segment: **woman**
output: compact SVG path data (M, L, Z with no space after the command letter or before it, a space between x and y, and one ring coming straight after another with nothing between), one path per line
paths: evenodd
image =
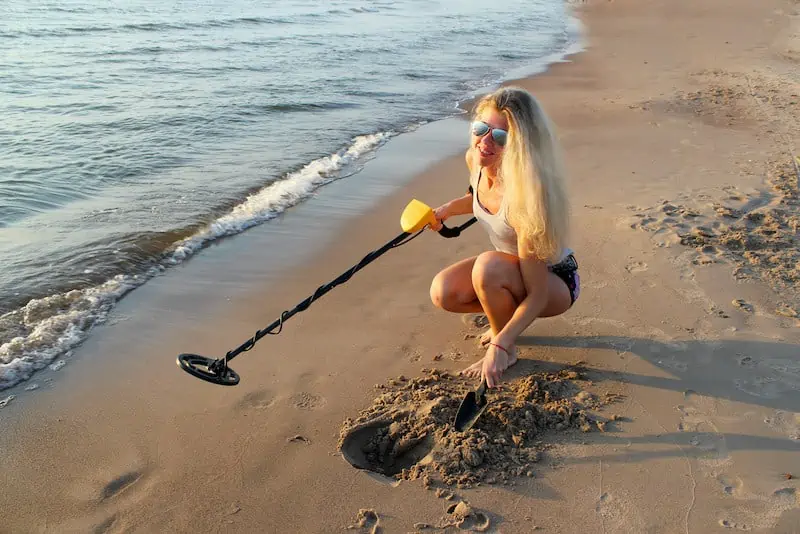
M486 230L495 249L458 262L438 273L432 283L430 292L433 303L444 310L459 313L485 313L491 327L480 339L488 350L483 358L463 371L467 376L486 379L488 387L497 387L503 372L517 361L516 342L519 335L538 317L551 317L567 312L579 295L579 279L575 259L565 242L567 237L569 208L556 139L548 119L536 99L523 89L511 87L497 90L481 99L475 109L466 161L470 172L469 193L434 209L437 222L429 227L437 232L445 220L456 215L473 213Z

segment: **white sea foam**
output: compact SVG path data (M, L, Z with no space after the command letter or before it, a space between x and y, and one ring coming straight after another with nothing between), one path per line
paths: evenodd
M114 304L126 293L137 285L134 277L120 275L98 286L81 290L74 290L64 293L30 301L22 308L8 313L0 317L1 334L12 331L19 334L0 346L0 390L11 387L31 377L33 373L49 365L56 357L68 354L70 349L82 342L93 325L104 321Z
M196 253L206 244L220 238L237 234L251 227L269 220L309 197L319 188L333 181L353 174L359 170L366 158L393 136L394 131L356 137L351 145L329 156L313 161L301 169L265 187L195 234L176 243L160 265L150 268L147 273L119 275L98 286L31 300L24 307L0 316L0 338L14 337L0 346L0 390L6 389L28 379L37 371L49 366L55 372L69 360L70 351L84 340L93 326L104 322L117 301L127 293L165 270L166 266L178 264Z
M173 264L179 263L213 240L242 232L246 229L274 218L289 208L310 197L312 193L320 187L335 180L356 173L364 157L373 152L382 145L392 136L392 131L356 137L352 144L334 154L314 161L283 179L275 182L247 198L244 202L238 205L229 213L219 218L207 227L178 243L167 261Z

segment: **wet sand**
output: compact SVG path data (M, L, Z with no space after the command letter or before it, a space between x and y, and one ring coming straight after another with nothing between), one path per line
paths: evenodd
M581 3L579 13L587 29L588 50L536 77L515 82L535 91L558 126L565 148L573 195L574 240L583 286L579 302L564 316L535 322L520 340L520 361L506 376L507 384L470 434L458 440L445 425L460 394L474 386L453 375L480 356L474 329L458 317L434 309L428 298L429 281L444 265L486 249L489 242L476 226L452 241L428 233L382 257L231 363L243 381L231 389L207 384L178 370L173 358L183 351L219 357L399 232L398 216L411 197L435 206L463 192L467 178L459 142L441 142L442 156L399 185L387 182L382 200L356 217L321 217L301 209L212 248L131 294L60 370L42 374L36 391L13 390L17 397L0 410L0 471L0 532L532 532L654 532L800 532L800 321L797 317L798 197L796 166L800 96L800 6L795 2L617 0ZM320 253L307 254L304 265L259 270L290 241L310 247L336 235ZM417 151L392 142L371 165L401 168ZM387 476L351 466L339 448L351 458L359 451ZM352 432L373 420L391 422L366 440ZM441 131L458 131L456 118Z

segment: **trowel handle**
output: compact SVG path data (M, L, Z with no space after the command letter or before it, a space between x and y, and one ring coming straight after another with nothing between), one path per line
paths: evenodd
M485 403L485 397L488 386L486 379L483 379L480 385L476 391L476 399L480 405Z
M454 238L459 236L461 232L477 221L476 217L473 217L462 225L450 228L443 224L441 229L437 232L442 236L448 238Z

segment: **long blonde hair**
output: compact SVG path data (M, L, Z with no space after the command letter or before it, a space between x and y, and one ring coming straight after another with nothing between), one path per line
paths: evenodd
M569 229L569 205L562 160L553 125L534 96L523 89L515 87L505 87L482 98L476 105L474 114L478 117L484 110L493 108L506 117L509 125L508 140L503 153L499 173L505 191L508 219L529 252L544 261L557 260L566 245Z

